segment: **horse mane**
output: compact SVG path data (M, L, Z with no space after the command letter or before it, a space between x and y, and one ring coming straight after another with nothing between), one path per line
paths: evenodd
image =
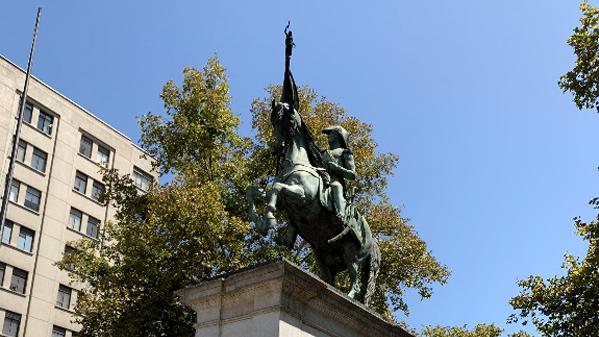
M312 166L318 168L325 168L324 160L322 154L323 152L316 143L315 138L308 125L304 122L300 112L295 111L299 117L300 121L300 125L296 125L295 120L291 117L291 113L290 109L285 108L273 102L273 109L271 113L271 121L272 125L278 128L283 128L285 143L288 143L295 135L303 138L308 159ZM281 159L287 149L283 148L276 152Z
M300 135L304 138L306 145L306 150L309 160L313 167L320 168L324 168L324 161L322 157L322 151L315 142L315 138L309 128L304 122L299 112L300 108L298 90L291 71L290 71L288 63L286 66L281 97L281 102L289 104L289 110L279 115L279 123L283 118L285 119L284 126L288 130L287 137L292 137L294 130L291 120L291 115L294 110L297 113L301 121L299 128ZM271 113L271 121L274 123L273 117L276 118ZM273 107L273 113L275 112L274 105Z
M320 168L325 168L324 161L322 155L322 151L316 143L313 135L306 123L305 124L300 114L301 124L299 129L301 134L305 141L306 145L305 149L307 153L309 160L313 167Z

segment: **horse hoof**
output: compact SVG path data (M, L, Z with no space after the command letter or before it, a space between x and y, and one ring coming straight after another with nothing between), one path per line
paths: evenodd
M358 296L358 291L352 290L347 294L351 299L359 301Z

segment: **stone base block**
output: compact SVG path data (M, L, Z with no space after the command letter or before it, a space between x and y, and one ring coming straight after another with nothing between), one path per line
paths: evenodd
M197 314L196 337L372 337L414 337L397 325L383 319L375 313L331 286L286 260L282 260L237 272L178 291L181 301L195 310Z

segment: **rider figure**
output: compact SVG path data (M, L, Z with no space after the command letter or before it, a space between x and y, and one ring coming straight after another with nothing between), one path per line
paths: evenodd
M355 169L354 159L352 151L348 147L348 132L341 126L335 125L323 129L322 132L328 136L329 149L323 152L323 159L326 165L327 172L330 174L330 183L332 199L336 218L346 225L346 199L344 195L345 185L345 179L355 180L357 176Z

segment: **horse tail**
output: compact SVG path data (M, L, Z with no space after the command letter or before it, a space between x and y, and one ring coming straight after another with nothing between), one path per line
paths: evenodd
M362 285L366 284L366 287L363 299L363 303L369 307L376 289L376 278L377 278L381 260L381 253L379 248L374 238L372 238L372 243L370 249L370 256L369 256L366 270L362 274Z

